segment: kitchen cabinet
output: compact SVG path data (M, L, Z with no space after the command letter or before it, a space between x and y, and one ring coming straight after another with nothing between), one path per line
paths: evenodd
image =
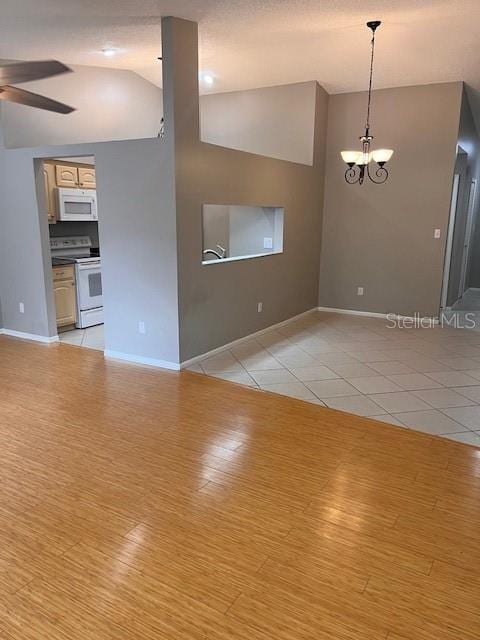
M76 292L75 271L73 265L53 266L53 283L56 311L57 328L75 324L77 320L77 307Z
M80 187L86 189L96 189L96 175L94 167L84 167L78 166L78 182Z
M58 187L75 188L79 186L79 180L78 167L74 166L59 164L55 164L56 176L56 186Z
M43 163L43 170L45 190L45 199L47 211L48 223L52 224L56 223L57 215L56 197L55 188L56 184L55 173L55 168L53 164Z

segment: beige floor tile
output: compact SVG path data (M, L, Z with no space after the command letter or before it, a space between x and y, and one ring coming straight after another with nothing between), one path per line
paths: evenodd
M256 383L261 386L273 384L286 383L294 383L299 381L291 372L286 369L277 369L275 370L253 371L249 371L249 373Z
M420 431L434 435L440 435L461 432L465 430L463 426L447 416L443 413L435 409L402 413L395 413L394 416L407 427Z
M480 447L480 432L476 432L468 431L469 432L464 432L448 434L443 434L443 437L462 443L475 446Z
M225 372L242 371L243 367L240 363L230 352L226 351L210 357L204 360L202 360L200 364L206 373Z
M445 364L454 370L465 370L472 369L474 370L478 368L478 361L472 359L467 357L449 357L445 358L439 358L439 361Z
M389 379L404 389L410 391L414 390L427 389L441 388L440 384L423 374L419 373L414 373L410 374L401 374L388 376Z
M315 362L321 364L327 365L328 366L336 364L357 363L359 362L352 355L342 352L336 353L324 353L315 355Z
M411 393L406 391L390 393L373 394L371 397L372 400L384 408L387 413L395 414L401 412L414 411L429 410L431 407Z
M348 396L325 399L325 403L328 407L354 414L362 416L371 416L383 414L384 410L378 405L366 396L360 395L356 395L354 396Z
M437 389L432 389L413 391L414 395L426 402L435 408L440 409L453 407L468 406L474 403L464 396L457 392L457 389L439 388Z
M318 365L316 366L303 367L295 368L290 368L291 373L302 382L322 380L340 378L334 371L327 367L323 365Z
M344 396L360 395L360 392L346 381L342 379L337 379L333 380L328 380L307 382L306 385L317 397L323 400L328 398Z
M440 372L445 371L452 371L445 363L442 363L432 358L424 357L419 354L419 356L404 362L416 371L420 373Z
M275 356L278 361L284 366L289 368L309 366L313 366L318 363L315 358L311 355L303 351L299 351L298 353L293 353Z
M367 416L377 421L378 421L406 428L404 424L401 423L401 422L391 415L387 413L387 414L384 413L379 415Z
M384 376L377 376L350 378L346 380L362 393L366 394L387 393L402 391L402 388Z
M256 382L253 379L246 371L234 371L232 372L226 372L212 373L211 376L218 378L228 381L249 386L257 386Z
M478 368L474 370L468 370L468 372L467 372L469 376L475 378L475 379L480 381L480 368Z
M466 373L458 371L445 371L443 372L429 372L429 377L446 387L454 387L473 386L478 384L478 381L470 376Z
M382 375L393 375L400 374L415 373L415 370L410 367L404 363L397 361L389 361L385 362L381 362L369 363L368 366L375 370L378 373Z
M361 363L348 363L344 364L332 364L331 366L332 370L336 372L339 376L345 378L354 377L373 376L377 376L379 373L369 366L365 364Z
M262 370L266 370L282 368L282 364L267 352L265 354L257 355L244 358L239 358L242 365L247 371L254 370L258 371Z
M373 349L371 350L354 351L348 352L351 357L355 360L360 362L369 364L371 363L392 361L392 356L388 352L380 350Z
M460 394L464 396L468 399L480 405L480 386L469 386L467 387L457 387L455 390Z
M264 390L299 399L311 401L316 403L317 399L313 393L300 382L295 383L286 383L267 385L263 385L260 387Z
M476 406L461 407L444 409L443 412L445 414L466 427L475 431L480 429L480 406L474 405Z

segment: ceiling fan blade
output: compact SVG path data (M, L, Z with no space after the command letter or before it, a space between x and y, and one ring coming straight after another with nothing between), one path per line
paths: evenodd
M17 84L25 82L37 80L69 72L73 71L61 62L54 60L46 60L44 61L31 61L7 64L0 67L0 85L4 85Z
M7 86L0 86L0 100L5 100L57 113L68 114L75 110L74 108L41 95L6 85Z

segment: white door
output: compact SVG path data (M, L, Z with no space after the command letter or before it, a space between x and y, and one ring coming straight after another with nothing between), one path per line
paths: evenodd
M465 291L470 252L470 246L474 224L474 216L476 195L477 179L472 179L470 187L467 218L463 248L462 262L458 296L460 298L462 297Z
M441 302L441 309L445 309L447 304L449 279L452 255L453 241L458 201L459 190L460 174L454 174L451 202L449 224L448 228L444 266L443 282Z

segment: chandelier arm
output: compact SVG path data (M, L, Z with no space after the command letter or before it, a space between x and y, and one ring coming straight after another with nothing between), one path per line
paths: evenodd
M346 169L345 174L345 181L349 184L355 184L359 182L361 175L361 171L357 171L357 165L353 166L350 166Z
M367 167L367 173L370 180L376 184L383 184L388 179L389 173L387 169L383 166L378 166L373 174L371 173L368 164Z

